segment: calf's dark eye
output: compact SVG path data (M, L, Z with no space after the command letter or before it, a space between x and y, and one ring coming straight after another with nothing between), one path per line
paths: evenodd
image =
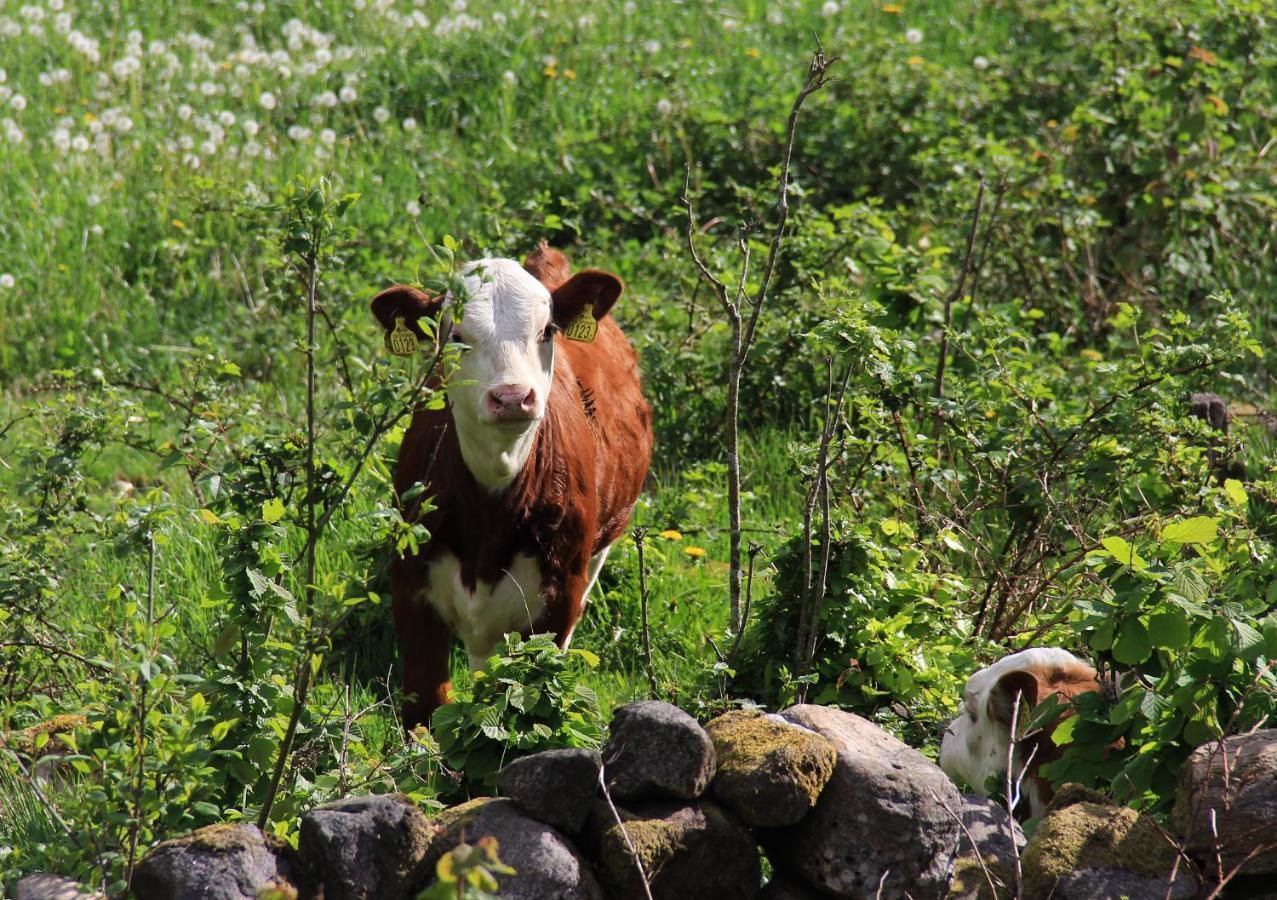
M539 342L543 343L552 340L555 333L560 329L552 322L546 326L539 338Z

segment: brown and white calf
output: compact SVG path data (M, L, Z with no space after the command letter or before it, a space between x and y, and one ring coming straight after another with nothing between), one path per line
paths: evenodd
M543 244L521 264L512 259L483 259L462 269L468 291L462 315L446 337L468 346L447 385L445 409L415 411L400 450L393 484L399 497L420 481L434 506L421 515L416 504L407 504L404 516L417 518L429 532L429 541L414 555L395 559L392 565L393 611L404 673L405 727L423 722L450 697L449 655L454 634L463 642L473 667L479 668L506 632L551 633L566 647L612 543L622 534L647 473L652 448L651 411L643 397L635 351L609 313L624 287L616 275L591 269L572 275L564 255ZM399 319L420 338L420 318L439 318L453 305L451 297L432 297L413 287L396 285L373 298L372 312L389 333ZM585 309L598 325L593 341L571 340L562 332L572 323L581 324Z
M964 781L981 796L987 793L986 784L992 775L1000 786L1007 773L1007 751L1012 738L1011 727L1017 696L1029 709L1053 694L1066 701L1084 693L1100 690L1096 669L1067 651L1056 648L1033 648L1009 655L971 676L966 683L963 710L947 729L939 752L939 765L952 779ZM1050 737L1067 713L1014 746L1011 770L1021 781L1024 806L1016 809L1017 816L1027 819L1041 816L1054 793L1051 784L1038 775L1040 767L1059 758L1061 750ZM1017 726L1027 725L1028 713L1019 716Z

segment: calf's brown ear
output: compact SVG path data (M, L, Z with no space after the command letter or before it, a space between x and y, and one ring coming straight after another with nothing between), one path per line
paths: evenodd
M406 326L420 339L425 339L425 333L418 323L421 318L436 318L442 305L442 298L431 296L420 289L409 285L395 285L380 292L372 300L370 305L373 314L387 333L394 329L397 318L403 318Z
M576 274L552 291L553 317L556 325L565 328L586 308L590 309L595 320L600 320L609 313L624 289L622 281L614 274L594 269L587 269Z
M1039 701L1042 690L1042 684L1034 673L1024 670L1009 672L1001 677L989 695L987 714L1006 725L1010 726L1016 703L1021 701L1031 710ZM1022 727L1027 721L1027 715L1021 714L1018 724Z

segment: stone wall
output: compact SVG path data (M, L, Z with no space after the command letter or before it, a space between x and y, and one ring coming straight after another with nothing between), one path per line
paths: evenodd
M498 777L499 798L474 799L429 819L403 795L348 798L305 814L296 851L247 825L215 825L155 847L140 865L134 887L139 900L244 900L290 898L409 900L433 883L440 859L460 847L495 837L501 861L515 871L498 877L500 897L519 900L644 900L648 889L655 900L798 900L802 898L993 898L1018 894L1026 898L1188 898L1210 894L1210 873L1236 871L1227 896L1277 896L1277 731L1258 732L1201 748L1186 765L1173 818L1178 837L1133 810L1117 807L1085 788L1063 788L1028 842L999 806L983 798L964 796L932 762L864 718L820 706L794 706L776 716L736 710L701 726L678 707L645 700L618 709L602 752L565 748L512 761ZM33 883L26 900L50 898ZM771 866L763 886L763 856Z

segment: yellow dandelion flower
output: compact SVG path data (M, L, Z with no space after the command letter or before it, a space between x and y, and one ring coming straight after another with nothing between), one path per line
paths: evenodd
M760 58L761 54L760 50L752 47L745 50L745 54L747 57L755 59Z
M180 230L186 228L185 223L181 220L175 218L171 220L171 225L175 228Z
M549 64L543 70L543 74L548 78L552 79L557 78L558 75L557 66L553 64Z
M684 38L678 42L678 46L683 49L690 49L693 45L693 41L689 38Z
M1054 119L1048 119L1045 124L1047 129L1054 129L1058 127L1058 122Z
M916 67L922 65L925 61L923 57L917 55L909 57L907 61L908 65Z
M564 78L570 81L574 81L576 78L576 74L574 70L570 68L564 70L563 74Z
M1099 362L1103 360L1103 356L1097 351L1091 348L1085 348L1079 351L1079 355L1088 360L1095 362Z
M903 10L901 6L893 3L883 5L882 12L887 14L896 15L900 14Z
M679 531L672 529L668 529L659 533L659 536L664 539L675 541L682 540L683 535Z
M684 552L687 556L698 559L706 557L706 550L703 548L689 545L689 546L684 547Z

